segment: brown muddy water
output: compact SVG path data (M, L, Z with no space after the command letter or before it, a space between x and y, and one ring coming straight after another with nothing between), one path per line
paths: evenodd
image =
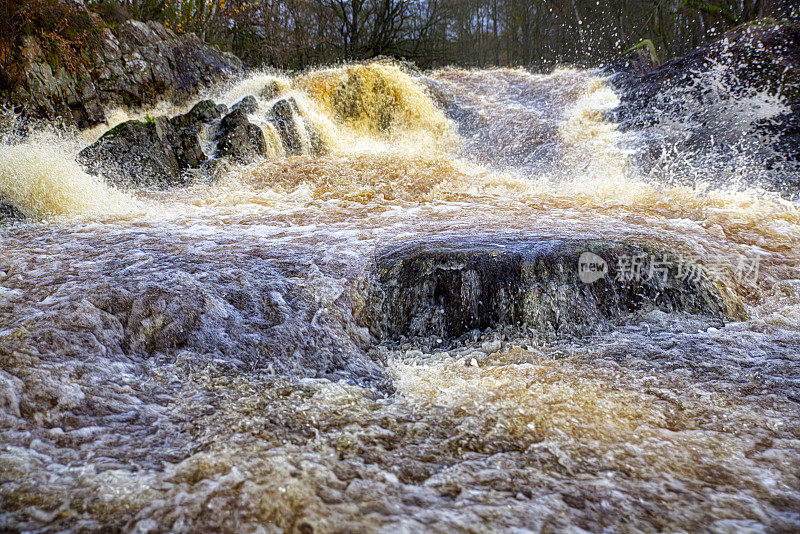
M282 93L295 96L304 118L319 130L328 154L285 156L273 128L271 158L226 169L218 182L165 191L121 191L83 173L73 157L103 130L74 135L42 131L22 143L0 147L0 190L26 214L26 221L0 226L0 530L47 532L330 532L643 531L788 532L800 530L800 217L797 204L754 187L721 187L699 180L677 187L667 174L641 176L632 163L637 134L621 134L604 117L618 99L593 72L566 70L538 76L521 70L442 70L423 74L383 64L320 69L290 78L258 73L211 96L229 104L276 81ZM701 314L641 308L622 323L601 325L590 335L549 338L476 329L458 339L379 339L363 320L369 281L381 251L402 245L465 239L478 235L516 240L587 239L646 244L675 252L704 265L730 312L723 321ZM352 95L335 94L342 76L359 78ZM731 173L765 172L743 155ZM761 100L758 113L778 112L781 103ZM342 100L358 112L337 119ZM254 122L270 103L262 100Z

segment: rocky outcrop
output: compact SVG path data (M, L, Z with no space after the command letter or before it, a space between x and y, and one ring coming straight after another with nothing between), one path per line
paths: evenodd
M375 269L369 280L369 296L361 318L377 339L384 340L439 338L445 341L459 340L473 331L494 330L512 335L530 335L543 340L588 335L629 319L635 312L656 310L706 315L721 321L728 317L728 305L713 283L696 264L681 261L679 257L654 248L627 243L549 238L519 239L493 236L443 239L394 247L378 254Z
M226 106L209 100L199 102L188 113L172 117L161 116L143 121L128 121L113 128L79 154L78 161L90 174L103 175L111 184L126 187L164 188L189 184L193 171L201 169L205 176L213 177L216 165L224 160L239 164L247 164L269 155L264 129L250 119L258 120L258 102L254 96L247 96L232 106L229 113ZM304 120L300 110L293 98L284 98L275 102L261 120L270 123L277 135L286 155L306 154L322 155L326 149L321 137L310 122ZM207 125L209 142L208 153L203 152L201 140L202 125Z
M106 109L123 106L138 107L152 104L162 98L182 105L200 89L243 70L241 61L232 55L221 52L199 40L194 34L177 35L157 22L127 21L114 30L106 29L96 50L86 52L86 61L73 72L64 67L54 68L35 38L26 37L21 54L23 62L21 80L10 92L11 102L24 108L29 115L50 118L60 117L67 123L85 127L104 122Z
M217 135L217 157L227 158L237 163L246 163L250 161L256 156L264 156L267 152L267 146L262 129L249 121L244 107L240 106L222 119L219 125Z
M622 87L634 84L638 78L644 76L658 68L659 62L652 41L648 40L644 40L627 51L625 53L603 69L607 73L614 75L614 82L617 87Z
M689 157L696 162L695 168L709 168L714 172L727 161L733 162L732 167L745 167L748 157L756 169L780 170L759 178L759 184L789 197L796 197L800 192L800 24L780 24L770 21L757 21L732 30L719 39L685 56L656 67L639 57L625 58L605 71L614 74L611 80L620 95L621 104L611 113L611 118L620 123L620 129L643 131L648 144L639 162L646 172L656 163L665 147Z
M743 95L755 89L781 95L789 106L800 105L800 24L780 24L763 22L749 24L730 31L719 39L683 57L667 62L660 66L644 61L637 55L636 59L625 58L608 68L614 75L612 81L621 92L621 104L614 113L627 125L642 124L655 121L659 112L665 103L665 93L679 87L695 87L699 91L709 89L698 82L698 76L709 73L716 68L719 74L719 81L728 83L731 90Z
M245 115L249 115L255 113L258 109L258 102L253 95L249 95L232 105L230 111L241 110Z
M194 106L187 114L176 116L171 119L162 116L148 121L127 121L110 130L97 141L82 151L76 160L91 174L102 174L107 180L115 185L126 187L148 187L164 188L177 185L183 185L188 182L186 170L199 168L207 158L202 150L199 134L201 125L218 119L225 110L224 106L219 106L210 101L202 101Z
M292 155L300 153L302 149L302 141L300 135L300 130L295 117L299 112L296 102L292 97L282 99L275 103L272 108L270 114L270 118L277 130L281 139L284 149L288 155Z
M267 117L278 132L284 150L287 155L295 155L307 151L313 155L321 155L326 152L326 148L318 132L313 125L303 119L296 100L292 97L281 99L274 103Z

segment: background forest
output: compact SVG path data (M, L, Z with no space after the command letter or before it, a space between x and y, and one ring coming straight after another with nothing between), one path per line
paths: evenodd
M732 27L759 18L800 19L800 4L793 0L99 0L76 1L100 16L88 16L74 0L4 0L6 6L0 9L0 61L4 69L13 69L14 48L25 33L37 34L63 56L78 55L102 26L114 26L128 19L159 21L177 33L194 32L202 39L236 54L252 67L302 68L308 65L385 56L404 58L424 68L452 64L468 66L513 65L546 71L556 64L595 66L611 60L646 39L659 60L678 56Z

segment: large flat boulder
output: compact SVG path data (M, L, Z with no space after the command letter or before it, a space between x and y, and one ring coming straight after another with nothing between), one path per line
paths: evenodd
M379 252L368 283L369 293L361 318L379 340L434 337L453 341L473 331L491 329L516 335L530 335L543 340L589 335L629 319L637 313L657 309L667 312L702 314L723 322L729 314L725 299L712 281L697 265L682 261L678 256L653 247L618 242L551 238L513 238L500 236L445 238L399 245Z

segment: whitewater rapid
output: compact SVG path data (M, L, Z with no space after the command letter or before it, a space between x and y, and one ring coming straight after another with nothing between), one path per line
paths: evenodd
M327 153L285 156L278 140L267 159L228 168L216 182L169 190L121 190L85 173L73 160L79 149L101 136L103 128L65 138L41 131L25 142L0 148L0 193L20 208L28 220L0 226L0 525L10 529L161 532L393 531L632 530L790 531L800 525L800 212L796 204L755 187L681 185L638 173L633 163L637 132L620 133L606 115L619 101L603 79L591 71L561 70L545 75L514 69L411 72L393 64L323 68L291 77L260 73L207 95L229 105L272 84L297 100L303 119L320 131ZM476 234L518 239L556 237L645 243L675 251L713 268L714 283L734 313L724 325L707 317L653 310L588 338L545 342L486 331L457 344L380 343L359 320L366 280L380 248ZM346 74L358 77L357 91L345 98L356 119L337 121L336 81ZM273 100L261 97L256 122ZM107 128L134 115L119 111ZM758 271L742 277L742 262Z

